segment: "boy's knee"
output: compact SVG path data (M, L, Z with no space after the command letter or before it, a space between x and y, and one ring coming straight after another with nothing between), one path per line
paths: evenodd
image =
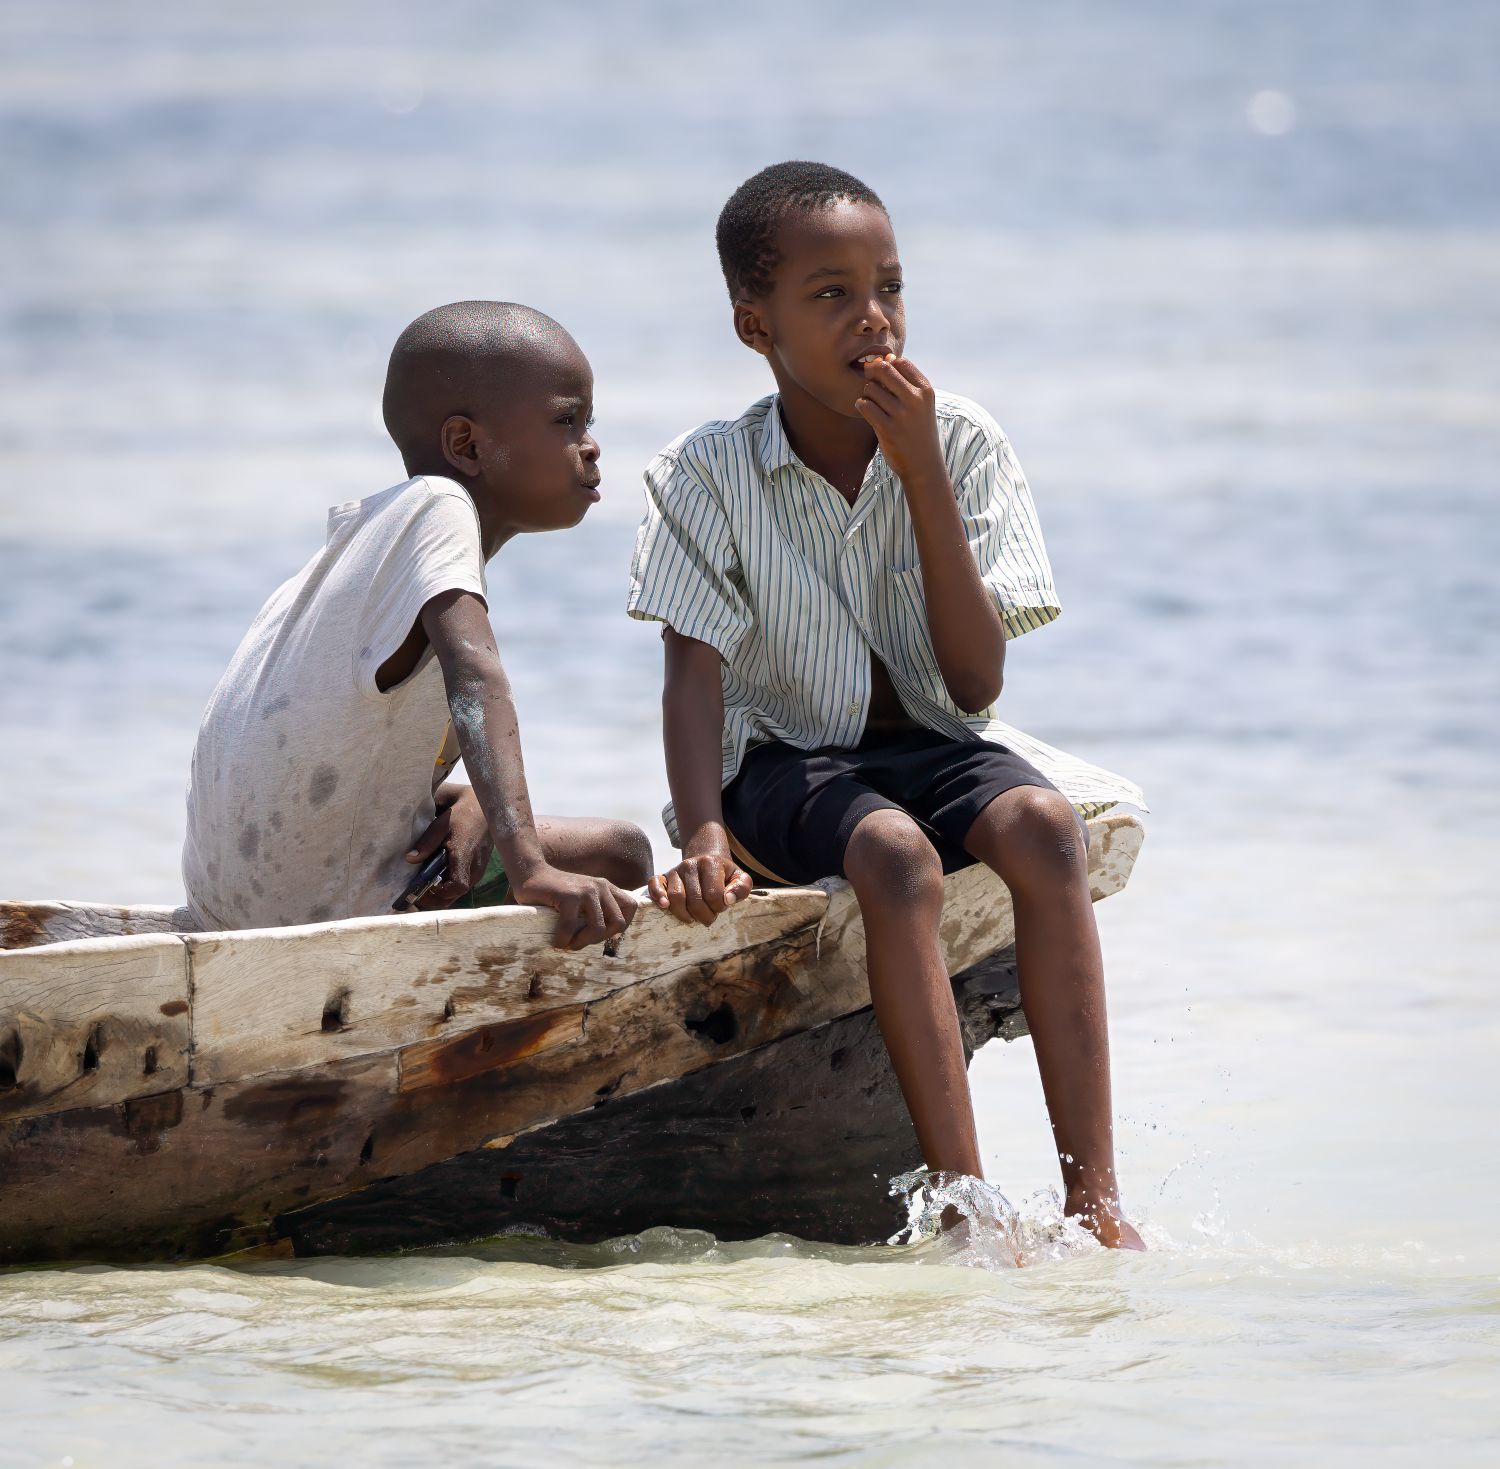
M601 860L605 870L600 874L620 888L633 889L644 886L654 871L654 857L650 840L642 829L627 820L606 822L601 842Z
M1007 820L1009 839L1006 844L1014 855L1014 875L1004 874L1012 886L1032 880L1073 881L1087 873L1088 831L1073 807L1059 791L1042 787L1026 787L1017 789Z
M845 872L860 899L907 904L942 899L943 867L934 846L916 822L903 812L882 808L863 819L854 830L845 853Z

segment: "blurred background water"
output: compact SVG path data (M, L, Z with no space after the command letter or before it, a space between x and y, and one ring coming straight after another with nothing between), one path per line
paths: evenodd
M491 567L493 618L519 697L533 793L545 810L629 815L668 853L660 827L659 640L621 612L642 466L672 436L768 390L760 363L734 344L711 241L717 207L745 175L780 157L821 157L866 177L891 207L909 279L910 353L939 384L983 401L1005 425L1033 482L1066 613L1011 651L1008 719L1142 781L1155 809L1132 887L1099 910L1110 965L1122 1177L1158 1249L1143 1260L1081 1256L1015 1274L939 1266L928 1255L658 1233L589 1251L520 1239L391 1261L26 1273L0 1278L0 1390L5 1464L537 1463L563 1452L584 1463L1154 1463L1493 1461L1500 1363L1495 980L1500 662L1500 11L1483 0L942 5L386 4L266 0L254 6L4 2L0 36L0 894L174 902L186 766L202 704L254 611L320 540L325 508L401 477L376 412L386 351L413 314L466 295L522 299L561 318L595 362L606 498L577 532L518 543ZM1015 1199L1056 1181L1028 1044L985 1051L973 1069L989 1175Z

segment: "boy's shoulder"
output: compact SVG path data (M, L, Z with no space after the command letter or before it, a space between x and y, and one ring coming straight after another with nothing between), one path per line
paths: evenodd
M983 407L973 400L958 394L939 389L935 393L935 410L941 428L956 436L970 435L996 444L1006 438L995 418Z
M393 513L406 519L435 503L449 503L462 507L472 516L477 528L478 512L471 497L458 482L441 476L416 475L372 495L333 506L329 512L330 520L353 518L365 520Z
M709 420L681 434L662 449L655 457L654 463L679 464L706 468L728 448L744 443L759 445L767 429L778 395L773 393L758 400L735 418Z

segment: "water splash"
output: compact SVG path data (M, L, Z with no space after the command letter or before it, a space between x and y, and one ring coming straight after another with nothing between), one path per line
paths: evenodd
M887 1243L893 1245L917 1245L935 1262L992 1270L1006 1270L1095 1253L1103 1248L1077 1221L1065 1215L1061 1199L1053 1188L1040 1190L1026 1198L1017 1208L1000 1190L977 1178L959 1174L917 1170L891 1180L890 1194L906 1198L907 1222ZM944 1217L950 1210L958 1217L944 1230Z

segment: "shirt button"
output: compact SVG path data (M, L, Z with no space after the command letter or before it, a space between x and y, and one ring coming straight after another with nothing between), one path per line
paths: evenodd
M847 712L850 717L856 717L860 711L860 704L856 701L851 701L848 706Z

